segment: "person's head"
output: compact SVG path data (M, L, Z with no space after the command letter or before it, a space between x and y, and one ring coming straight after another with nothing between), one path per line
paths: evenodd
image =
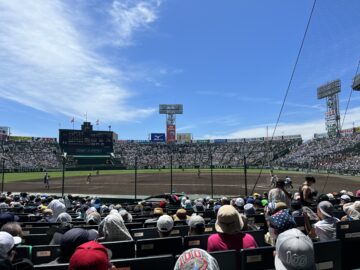
M322 219L329 218L333 216L333 205L328 201L323 201L319 203L317 207L317 214L320 219Z
M293 228L288 230L284 232L279 235L276 243L275 260L274 264L276 270L294 270L298 269L305 270L316 270L315 264L313 243L310 238L297 229Z
M316 181L315 177L311 176L307 176L306 175L305 180L307 184L307 185L311 186L311 185L316 183Z
M285 186L285 180L283 179L277 179L276 182L276 187L279 188L284 188Z
M344 212L348 215L347 216L354 220L360 220L360 201L354 201L356 202L344 204L343 207Z
M301 209L302 207L302 205L300 201L296 200L292 200L291 203L291 207L293 211L296 211Z
M322 201L329 201L329 198L327 194L320 194L318 198L317 197L317 202L320 203Z
M199 215L194 215L192 216L191 216L188 223L189 227L189 235L199 235L204 234L205 228L205 221L203 217Z
M48 204L48 208L52 210L53 211L53 215L52 219L55 221L60 214L66 212L66 208L64 204L59 200L55 200L57 199L53 200Z
M60 245L60 247L61 257L70 258L74 252L77 247L84 243L97 239L98 235L96 231L94 230L87 230L80 228L73 228L66 232L61 236Z
M200 201L196 202L196 203L193 208L194 212L204 212L205 210L205 208L202 202Z
M340 205L343 205L347 203L351 202L351 199L349 195L345 194L343 195L341 195L340 200Z
M230 205L230 200L226 197L222 197L221 200L221 205Z
M163 209L164 208L157 207L159 208L154 208L153 212L153 216L155 217L159 217L163 215L164 214Z
M21 242L21 238L16 236L15 237L13 236L7 232L3 231L1 231L0 234L0 257L6 258L12 261L15 255L15 251L16 245L20 244Z
M355 192L355 197L360 197L360 189Z
M61 223L64 222L68 223L72 222L72 217L67 213L61 213L57 218L55 222Z
M77 247L74 253L71 257L69 264L69 270L107 270L111 269L111 266L109 252L104 246L94 241L89 241Z
M235 202L234 203L234 207L240 210L243 210L244 208L245 202L243 198L236 198Z
M217 219L215 224L215 228L218 233L231 234L235 234L241 232L244 226L244 225L243 221L238 212L233 206L229 205L225 205L221 207L220 208L217 215Z
M119 211L119 213L122 217L125 223L126 222L132 222L132 215L124 209L123 209Z
M180 210L179 208L174 216L173 215L174 221L184 220L188 220L189 219L189 215L188 217L186 210L182 208L180 208Z
M5 213L0 213L0 226L1 226L9 222L11 222L18 221L19 217L14 215L14 214L7 212L3 212Z
M160 237L164 237L169 236L174 226L174 222L171 216L164 214L166 215L162 215L157 221L157 228Z
M192 248L194 249L189 249L183 252L180 256L176 262L174 269L175 270L192 270L196 269L207 270L220 270L220 269L216 260L216 259L204 250L196 248Z
M297 227L296 223L294 219L287 209L283 209L270 216L269 221L269 230L271 237L275 240L277 239L278 235L290 229L295 228Z
M244 208L244 213L246 216L249 215L254 215L256 214L255 209L253 204L249 203L245 204L243 208Z
M17 236L21 238L23 237L23 232L21 227L19 223L17 222L8 222L1 227L1 231L3 231L7 232L11 235L13 236Z
M85 221L86 219L86 224L91 225L99 225L101 221L101 217L99 213L97 212L92 212L86 216Z
M131 239L131 235L126 227L122 218L116 209L110 211L110 214L105 217L101 222L99 226L99 235L102 241L116 241L127 240Z

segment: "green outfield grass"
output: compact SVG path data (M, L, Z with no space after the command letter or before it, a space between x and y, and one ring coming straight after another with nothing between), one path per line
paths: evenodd
M42 181L44 176L44 172L28 172L26 173L5 173L5 183L23 181ZM95 175L96 171L66 171L65 174L66 177L87 177L88 173L92 173L92 175ZM104 170L100 171L100 175L105 175L128 174L134 174L134 170ZM154 169L144 169L136 171L139 174L149 174L170 173L170 169L160 169L162 170ZM213 172L214 174L219 173L243 173L243 169L214 169ZM181 169L173 169L173 173L197 173L199 169L185 169L184 171ZM62 178L62 171L55 171L53 172L49 172L50 180L56 178ZM290 173L290 171L280 170L275 170L274 173L279 174L285 174ZM248 173L260 173L260 169L248 169ZM210 169L201 169L201 173L210 173ZM265 169L261 172L264 174L268 174L269 170ZM304 173L302 172L291 172L292 174L295 173Z

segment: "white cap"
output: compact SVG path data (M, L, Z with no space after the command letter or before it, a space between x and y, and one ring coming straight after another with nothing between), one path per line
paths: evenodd
M241 207L244 206L245 202L244 203L244 199L240 198L238 198L235 200L235 204L237 207Z
M20 244L22 240L21 239L20 237L14 237L8 233L6 232L1 231L0 234L0 255L6 258L7 257L10 250L12 250L14 246Z
M174 225L174 222L171 216L165 214L160 217L157 222L157 227L158 231L163 232L168 232L172 230Z
M297 269L308 270L315 270L315 264L313 244L310 238L297 229L291 229L279 234L276 244L275 269L280 270L293 270Z
M349 195L344 194L344 195L341 196L341 200L348 201L346 202L351 202L351 199Z

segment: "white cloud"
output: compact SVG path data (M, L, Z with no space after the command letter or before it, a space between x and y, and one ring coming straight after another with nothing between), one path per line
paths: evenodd
M324 119L319 119L311 121L299 123L280 123L276 130L275 136L288 135L292 135L301 134L303 139L306 140L313 138L314 133L322 133L326 132ZM266 128L268 125L268 135L271 137L274 129L274 124L263 124L265 125L260 125L249 127L225 134L220 136L216 135L208 134L204 136L205 139L228 138L242 138L259 137L265 137L267 132ZM360 106L352 109L348 110L345 120L344 124L343 129L350 128L355 124L355 126L360 126ZM340 117L343 117L344 113L343 111ZM342 119L340 123L342 125Z
M39 0L27 1L14 0L0 2L0 93L1 97L15 101L27 106L50 113L60 113L65 115L81 117L86 111L92 119L98 118L104 121L135 121L140 118L149 116L157 110L153 108L131 108L126 101L135 94L123 85L123 72L111 66L87 44L87 39L71 20L71 6L66 6L65 2L59 1L43 1ZM139 3L135 6L137 11L130 8L127 13L126 6L120 4L125 1L114 1L114 6L118 11L121 7L124 15L122 19L123 31L127 31L124 37L130 38L133 30L142 28L146 23L155 20L155 15L151 15L146 4ZM134 19L135 15L142 17L138 21Z
M112 10L111 8L110 14L113 20L117 34L117 38L116 43L123 46L131 44L133 33L142 29L146 28L157 19L158 9L162 1L156 1L150 0L146 1L128 0L115 0L112 5Z

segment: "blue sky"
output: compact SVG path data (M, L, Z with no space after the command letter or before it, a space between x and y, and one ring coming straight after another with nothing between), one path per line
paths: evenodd
M158 105L165 103L183 103L185 113L177 117L177 131L192 133L195 139L210 138L232 138L266 136L266 125L271 128L276 121L309 15L313 1L262 0L248 1L231 0L227 1L131 0L82 1L78 0L55 1L39 0L28 1L12 0L0 2L0 126L10 126L14 135L46 136L57 137L59 128L72 128L70 118L75 117L75 126L79 127L86 111L90 121L100 120L99 129L107 129L108 125L123 139L147 139L150 132L165 132L165 116L158 114ZM323 83L338 78L342 80L341 111L345 109L350 87L360 56L360 22L357 18L360 7L360 1L318 0L303 50L276 135L302 134L304 138L310 138L314 132L325 132L324 119L325 101L316 99L316 88ZM344 127L360 126L360 92L354 92Z

